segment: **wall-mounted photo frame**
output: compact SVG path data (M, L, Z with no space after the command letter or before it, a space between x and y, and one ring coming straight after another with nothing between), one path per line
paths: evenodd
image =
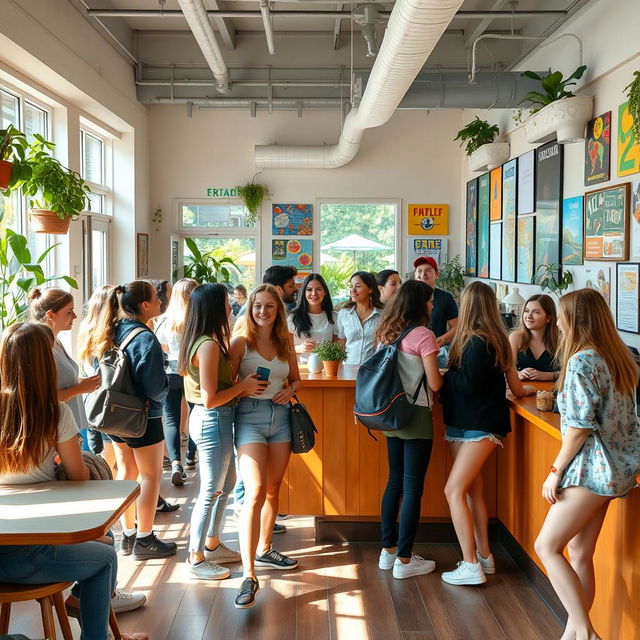
M478 235L477 258L477 276L481 278L489 278L489 237L490 215L489 203L490 197L490 185L489 174L487 173L478 178Z
M563 199L562 222L562 265L583 265L583 239L584 235L583 228L584 215L583 198L582 196L567 198Z
M530 215L525 217L519 217L517 224L517 234L516 243L517 247L516 274L517 283L527 284L531 284L534 275L535 255L535 216Z
M466 257L465 262L466 270L466 274L471 277L475 277L477 273L477 253L478 231L478 203L477 199L478 183L477 178L467 182L466 197Z
M517 172L518 176L517 197L517 211L518 215L525 215L535 213L535 150L531 150L517 158Z
M616 326L618 330L633 333L640 333L640 299L639 295L640 263L617 263L616 268Z
M563 180L563 145L553 141L536 148L536 228L535 273L542 264L560 264L561 207Z
M584 193L584 260L627 260L629 255L629 215L631 190L629 182Z
M631 245L630 250L630 259L640 259L640 180L636 180L631 183L631 206L629 219L630 221L630 241Z
M490 233L489 246L490 250L489 271L489 278L499 280L502 278L502 265L501 261L502 255L501 245L502 241L502 222L495 222L490 224Z
M503 220L502 241L502 280L514 282L516 278L516 232L517 180L517 160L513 159L502 166L502 216Z
M139 278L148 277L149 273L149 235L146 233L137 233L136 238L136 254L137 276Z
M502 218L502 167L497 167L490 172L490 218L491 222L500 221Z
M610 177L611 124L611 110L589 121L587 125L585 144L584 173L584 186L590 186L599 183L608 181Z

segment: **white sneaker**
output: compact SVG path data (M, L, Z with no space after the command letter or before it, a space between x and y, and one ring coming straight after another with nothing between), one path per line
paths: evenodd
M429 573L433 572L436 566L434 561L424 559L418 555L412 554L409 563L402 563L400 559L396 557L393 567L392 576L397 579L402 579L417 575L429 574Z
M485 575L491 575L496 573L495 565L495 561L493 555L491 552L487 558L482 557L478 551L477 556L478 560L483 570Z
M116 589L115 593L111 600L111 607L115 614L137 609L145 604L147 599L145 594L140 592L128 592L121 589Z
M187 559L187 565L192 576L204 580L221 580L227 578L231 573L230 569L218 565L213 562L206 560L194 565Z
M452 571L443 573L441 577L444 582L455 585L478 585L487 582L481 563L471 563L464 561L459 561L457 567Z
M219 546L214 550L210 550L205 547L204 556L205 554L205 559L219 564L224 563L241 562L241 557L240 553L226 546L224 543L220 542Z
M380 554L378 566L381 570L389 570L393 568L394 562L397 556L397 553L390 553L385 550L387 549L382 549Z

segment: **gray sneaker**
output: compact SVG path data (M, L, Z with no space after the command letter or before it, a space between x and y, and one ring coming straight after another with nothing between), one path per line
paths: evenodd
M271 547L268 551L261 555L256 555L253 563L257 566L262 566L274 568L280 570L287 570L296 568L298 565L298 561L288 557L272 548Z
M164 542L157 538L154 532L150 535L143 538L136 538L133 548L133 555L135 560L144 560L169 557L176 554L177 546L174 542Z
M185 474L182 466L179 462L175 461L172 464L172 468L171 481L174 486L180 486L184 485L184 478Z
M120 555L125 556L130 556L132 553L136 539L136 535L135 533L128 537L123 531L119 551Z

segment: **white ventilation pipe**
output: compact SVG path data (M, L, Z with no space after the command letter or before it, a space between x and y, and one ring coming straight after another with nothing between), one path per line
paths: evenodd
M216 90L223 94L229 94L231 90L229 72L224 60L209 19L207 11L202 0L178 0L182 12L216 80Z
M274 34L269 7L268 0L260 0L260 6L264 27L268 50L271 55L275 54Z
M386 32L359 107L348 114L338 144L329 146L298 146L256 145L254 151L255 165L259 168L336 168L349 163L357 154L365 130L387 123L464 0L397 0L390 17Z

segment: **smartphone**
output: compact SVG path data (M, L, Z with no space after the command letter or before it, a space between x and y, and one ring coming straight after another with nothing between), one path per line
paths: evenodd
M257 367L256 371L259 380L268 381L270 374L270 369L263 367Z

